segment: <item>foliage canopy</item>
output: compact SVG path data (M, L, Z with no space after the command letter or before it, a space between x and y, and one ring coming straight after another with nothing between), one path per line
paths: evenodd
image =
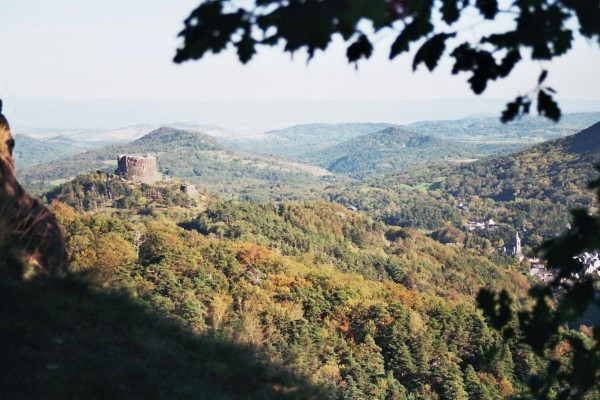
M566 53L571 49L576 33L600 44L600 8L597 0L517 0L510 3L491 0L258 0L240 2L235 0L211 0L203 2L191 12L180 35L185 41L173 59L178 63L201 58L209 52L218 53L233 45L241 62L246 63L253 58L259 46L274 46L282 44L285 52L293 53L305 48L310 60L318 50L326 50L335 36L340 36L347 45L346 57L351 64L371 57L379 31L390 30L397 36L390 46L388 58L393 59L399 55L410 51L412 46L419 46L413 57L413 70L423 64L432 72L446 52L455 61L451 73L469 72L468 82L472 91L477 94L484 92L489 82L507 77L518 63L528 58L532 60L551 60ZM508 104L502 116L502 121L508 121L523 113L529 113L533 97L537 97L537 112L555 121L560 118L561 112L553 97L555 91L544 83L549 72L543 69L538 77L535 88L530 94L518 97Z

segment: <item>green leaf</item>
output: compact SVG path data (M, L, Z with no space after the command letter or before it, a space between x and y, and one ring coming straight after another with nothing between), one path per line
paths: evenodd
M436 35L435 35L424 43L419 49L415 55L413 62L413 71L417 68L420 63L424 63L430 71L434 70L446 47L445 40L456 35L452 34L441 33Z
M525 114L529 114L531 104L531 100L526 97L518 96L514 101L507 104L506 109L502 112L501 121L502 123L506 123L512 121L519 116Z
M332 22L337 16L338 9L330 2L324 2L312 0L303 2L291 2L285 3L271 12L256 17L256 25L265 32L274 27L275 32L269 39L269 44L284 42L284 51L292 53L305 47L310 59L316 51L326 49L331 40L331 35L338 30Z
M538 94L537 105L537 109L539 114L548 118L554 121L558 121L562 115L557 103L554 100L552 96L545 91L541 89Z
M498 11L498 4L497 0L476 0L476 6L480 11L483 16L487 19L494 19Z
M239 60L244 64L248 62L256 52L255 47L256 41L250 37L249 33L247 32L243 36L241 40L236 44L237 48L237 52Z
M240 29L246 16L244 11L239 10L234 13L224 13L220 2L209 2L202 4L191 13L189 17L185 20L185 29L178 35L184 38L184 46L178 50L174 58L174 62L179 63L192 59L200 59L209 51L216 54L224 50L231 41L231 36Z
M579 31L583 36L591 39L595 38L598 43L600 43L600 24L597 22L600 21L600 7L593 1L569 0L565 0L564 3L569 7L575 11L580 26Z
M372 45L364 33L363 35L360 35L356 41L348 47L346 54L349 62L355 62L361 58L367 59L371 56L373 49Z
M519 114L522 103L522 97L518 97L512 102L508 103L505 109L502 113L501 120L502 123L506 123L514 120Z
M392 44L391 46L390 59L394 58L398 55L409 50L410 43L423 37L430 33L434 28L430 21L426 20L416 19L407 25Z
M508 76L516 64L521 60L521 56L519 50L515 49L508 52L501 62L498 69L498 76L503 77Z
M467 80L471 84L471 88L475 94L481 94L486 89L488 81L496 78L496 65L493 57L488 51L480 51L475 53L471 70L473 74L471 78Z
M543 70L540 75L538 79L538 84L539 84L543 83L546 78L548 74L548 72L547 70Z
M440 10L442 14L442 19L449 25L455 22L459 19L460 15L456 0L443 0L441 5Z

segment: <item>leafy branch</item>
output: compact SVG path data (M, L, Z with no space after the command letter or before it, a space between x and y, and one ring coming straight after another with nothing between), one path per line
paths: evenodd
M548 269L555 271L557 277L546 286L536 286L531 289L529 295L534 304L528 309L515 313L511 298L506 291L496 293L488 289L481 290L477 298L478 304L494 328L501 332L506 340L516 339L527 344L540 356L548 356L566 343L570 347L572 356L563 360L550 359L545 370L530 379L529 384L532 394L537 398L549 398L551 393L557 393L557 398L566 399L580 398L591 389L598 389L598 379L600 375L600 329L594 329L590 338L567 328L580 318L588 308L600 306L595 296L594 279L588 275L584 275L584 267L577 257L583 253L595 251L600 248L600 214L591 215L587 210L576 209L571 212L572 216L572 225L570 229L557 238L544 242L539 250L546 261ZM589 184L600 200L600 177ZM600 165L597 169L600 173Z
M484 92L489 81L506 78L523 59L523 54L529 54L530 60L550 60L571 50L576 28L581 36L600 43L600 9L597 0L539 0L515 1L508 10L500 10L498 0L255 0L244 2L233 0L208 0L201 3L184 22L184 28L179 35L183 40L183 46L176 51L175 63L200 59L208 53L220 53L233 45L241 62L246 64L256 55L258 47L283 45L284 52L292 53L305 48L310 60L319 50L326 51L334 36L340 36L347 43L346 58L351 64L370 57L375 49L374 36L385 29L398 35L389 48L389 59L410 51L414 45L421 43L413 58L413 70L423 63L432 72L446 54L454 60L453 75L464 72L471 75L467 80L473 92L479 94ZM464 19L476 14L495 31L508 25L498 23L500 16L512 18L513 24L508 29L469 41L456 35ZM560 119L560 109L553 97L554 91L546 86L535 91L538 113L553 120ZM530 111L533 96L520 96L507 105L501 119L506 122ZM370 32L364 32L365 21L370 28Z

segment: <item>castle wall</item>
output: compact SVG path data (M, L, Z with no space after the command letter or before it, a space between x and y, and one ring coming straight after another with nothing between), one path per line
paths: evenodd
M115 173L124 177L129 180L153 182L160 179L160 175L158 171L156 157L152 156L141 156L119 155L118 158L118 166Z

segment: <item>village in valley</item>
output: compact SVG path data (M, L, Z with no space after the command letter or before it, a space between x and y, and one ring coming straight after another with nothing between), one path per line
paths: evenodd
M548 270L543 261L536 257L526 257L522 251L521 238L517 229L512 243L496 247L494 250L516 258L521 263L526 263L529 267L529 274L535 277L545 284L552 282L557 276L556 271ZM583 275L593 274L600 275L600 251L595 251L591 252L585 252L575 258L582 264L583 268L579 274L574 274L573 278L578 279L580 274ZM462 227L467 231L481 230L494 231L498 226L492 218L485 220L470 220ZM461 202L457 207L464 211L470 210Z

